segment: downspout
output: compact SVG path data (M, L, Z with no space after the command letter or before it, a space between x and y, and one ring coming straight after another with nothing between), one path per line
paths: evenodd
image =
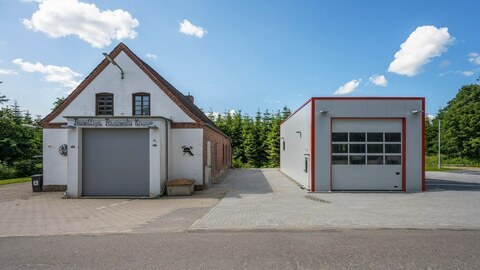
M166 188L166 184L168 180L169 176L169 139L168 126L170 119L164 118L165 124L165 150L166 168L166 178L161 188L160 195L161 197L164 193Z

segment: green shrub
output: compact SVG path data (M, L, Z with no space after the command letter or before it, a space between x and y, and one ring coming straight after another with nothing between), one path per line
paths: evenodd
M22 160L20 161L16 161L14 162L15 174L16 177L20 177L29 176L40 173L42 171L38 168L37 163L37 161L33 160Z
M15 176L15 172L14 168L9 167L5 164L0 162L0 179L9 179L14 177Z
M454 165L472 167L480 167L480 160L468 158L456 157L449 157L445 155L441 155L441 165ZM438 156L426 156L425 163L426 167L437 167L438 163Z

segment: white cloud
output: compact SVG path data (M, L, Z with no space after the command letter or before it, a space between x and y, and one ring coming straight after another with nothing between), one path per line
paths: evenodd
M54 82L59 83L63 86L73 88L77 86L81 82L75 80L76 77L80 77L82 75L73 71L68 67L65 66L63 67L51 65L44 65L38 62L37 63L33 63L25 61L19 58L15 59L12 62L20 66L22 70L30 73L37 72L45 75L44 79L49 82Z
M195 36L199 38L202 38L207 32L205 29L199 26L194 25L189 21L185 19L179 24L180 26L179 32L180 32L187 35Z
M147 53L146 56L148 58L155 59L156 60L157 59L157 55L155 54Z
M17 75L18 73L16 71L7 69L0 69L0 75Z
M94 47L102 48L111 44L112 40L120 40L128 38L133 39L137 34L134 30L139 24L138 20L132 17L130 13L121 9L101 11L95 4L90 4L73 0L44 0L39 3L39 9L32 15L31 19L23 19L23 24L29 29L42 32L53 38L66 37L64 36L74 35L87 42Z
M469 62L479 65L480 65L480 54L475 52L473 52L468 55L469 57Z
M334 95L341 95L348 94L354 92L359 85L361 81L361 79L356 79L358 80L353 79L355 80L352 80L339 87L333 94Z
M463 75L467 76L471 76L475 73L472 71L464 71L460 73Z
M449 33L447 28L437 28L434 26L422 26L417 28L414 32L412 32L405 42L400 45L401 49L395 54L394 59L389 66L388 71L401 75L411 76L415 76L421 71L421 67L427 63L433 58L441 55L447 50L447 46L453 42L454 38Z
M369 78L369 81L378 86L381 86L386 87L388 84L388 82L384 75L379 75L375 74Z

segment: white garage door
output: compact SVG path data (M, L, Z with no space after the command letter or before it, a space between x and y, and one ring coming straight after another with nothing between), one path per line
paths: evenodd
M83 195L102 196L149 196L149 133L148 129L84 129L82 141L82 189Z
M332 190L402 190L402 119L382 120L360 120L334 119L332 125L331 143L332 181Z

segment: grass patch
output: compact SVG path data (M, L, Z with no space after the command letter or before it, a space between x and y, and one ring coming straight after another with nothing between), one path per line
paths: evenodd
M27 182L31 181L31 177L24 177L22 178L16 178L0 180L0 185L3 185L17 183Z
M430 166L426 166L425 169L427 171L444 171L459 170L456 168L451 168L441 167L440 169L437 167Z

